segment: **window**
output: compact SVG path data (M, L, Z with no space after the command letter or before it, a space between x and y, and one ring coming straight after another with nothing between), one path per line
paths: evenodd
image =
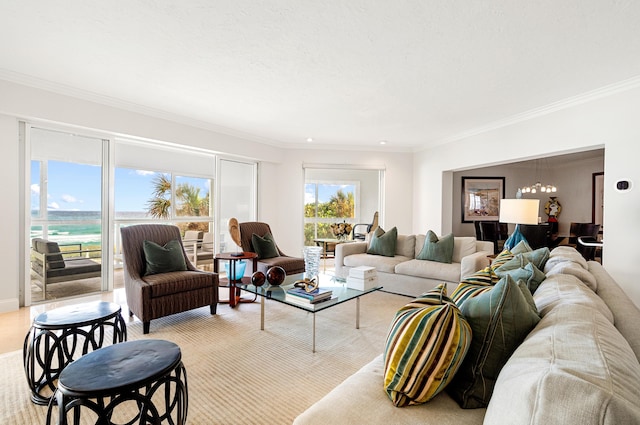
M376 212L380 211L383 203L384 172L383 168L342 168L338 166L321 166L305 165L304 208L304 245L314 245L314 239L325 238L335 238L331 231L330 225L339 222L351 223L360 232L364 231Z

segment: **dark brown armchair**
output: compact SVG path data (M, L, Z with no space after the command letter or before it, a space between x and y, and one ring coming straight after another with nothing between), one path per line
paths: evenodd
M258 258L258 271L266 272L270 267L277 266L282 267L288 275L304 273L305 269L305 263L303 258L287 256L276 246L279 256L270 258ZM268 233L272 233L268 224L261 222L246 222L239 223L239 227L241 236L241 247L244 252L257 252L252 245L252 235L255 234L262 237Z
M124 275L126 295L130 316L136 315L143 323L143 334L149 333L150 320L209 305L211 314L215 314L218 301L218 274L200 271L194 267L185 253L178 227L170 225L150 224L129 226L121 228L123 258L124 262ZM187 270L155 274L145 276L146 261L143 246L145 240L152 241L162 246L173 240L178 240L182 248Z

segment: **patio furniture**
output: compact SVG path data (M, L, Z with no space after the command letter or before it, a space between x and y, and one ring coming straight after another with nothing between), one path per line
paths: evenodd
M31 261L31 269L35 279L33 282L43 290L43 299L46 299L46 290L48 284L64 282L97 277L101 277L101 264L89 258L88 255L95 252L100 252L100 249L82 249L82 244L78 243L74 244L60 245L56 242L40 238L32 238ZM63 253L60 249L61 245L65 249Z
M201 271L195 268L185 253L178 226L157 224L130 225L121 229L123 258L124 262L124 277L127 302L131 316L136 315L143 323L143 334L149 333L151 320L209 305L211 314L215 314L218 300L218 274ZM147 266L143 245L145 241L153 242L162 247L172 241L177 241L182 248L186 270L172 271L154 274L145 274Z

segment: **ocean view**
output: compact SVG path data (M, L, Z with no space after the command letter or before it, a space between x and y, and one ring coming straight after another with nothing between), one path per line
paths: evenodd
M80 243L87 246L101 246L101 211L64 211L52 210L48 212L48 235L44 236L46 238L63 244L74 243ZM145 212L118 212L116 220L147 219L149 218ZM42 225L38 224L33 224L30 230L30 238L42 237ZM32 212L32 221L36 215Z

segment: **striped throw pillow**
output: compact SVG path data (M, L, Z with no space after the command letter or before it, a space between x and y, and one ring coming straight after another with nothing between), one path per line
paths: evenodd
M430 400L446 387L460 366L471 343L471 328L454 303L446 295L446 287L441 285L417 298L398 311L391 325L386 342L384 356L384 388L394 405L398 407L424 403Z

